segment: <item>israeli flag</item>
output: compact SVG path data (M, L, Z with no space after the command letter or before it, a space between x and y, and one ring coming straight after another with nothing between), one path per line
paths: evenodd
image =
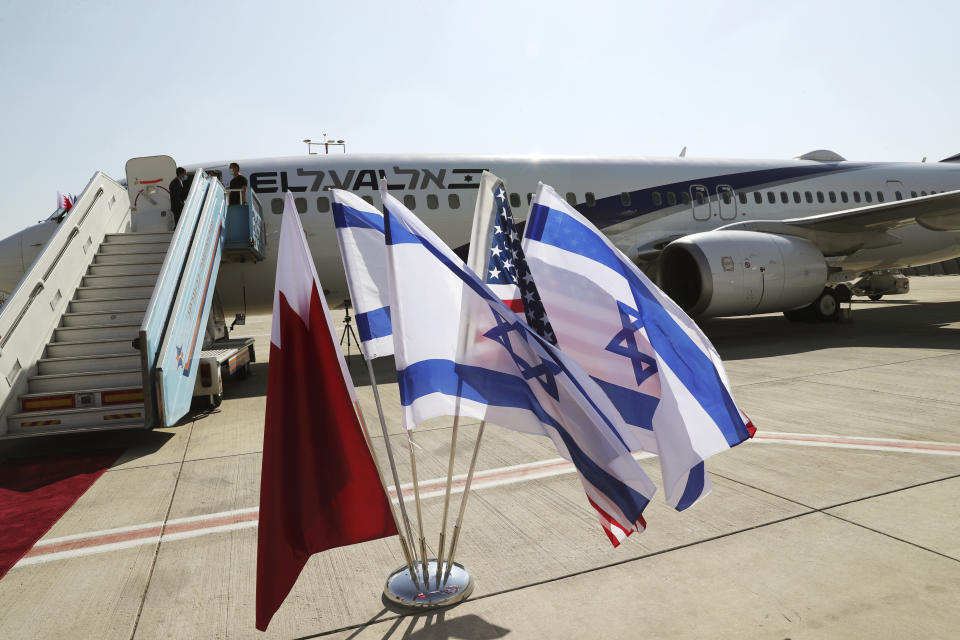
M600 232L548 185L539 185L528 221L522 246L562 350L580 363L606 393L630 428L628 444L631 448L659 454L666 501L678 510L685 509L710 492L711 484L704 468L704 460L751 437L755 429L733 400L730 385L719 355L695 323Z
M490 290L437 236L390 194L381 189L384 208L388 274L398 379L404 426L409 429L429 418L458 414L492 422L517 431L550 437L561 455L574 463L588 498L613 544L645 526L642 513L655 489L623 441L618 412L594 381L572 360L535 333Z
M358 196L342 190L332 189L331 193L334 219L339 246L349 288L358 334L365 358L369 360L394 354L384 242L384 215Z

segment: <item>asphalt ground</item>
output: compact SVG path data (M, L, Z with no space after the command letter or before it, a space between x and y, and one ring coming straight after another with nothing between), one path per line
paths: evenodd
M0 458L119 446L127 451L0 583L0 638L465 638L957 638L960 616L960 277L914 277L909 295L854 303L851 323L795 325L778 314L707 321L703 326L724 358L738 403L758 427L757 438L707 461L715 489L706 499L681 514L669 509L659 493L645 513L648 529L612 549L588 505L576 477L547 441L490 425L486 430L457 557L475 576L476 588L469 600L447 610L411 615L386 606L381 596L385 578L404 563L395 537L314 555L265 635L254 630L256 529L270 318L252 318L234 333L256 337L258 360L249 379L231 382L219 410L191 415L173 429L64 436L0 444ZM436 546L452 424L443 418L415 431L428 544ZM393 363L384 359L375 366L394 448L404 452ZM350 361L368 423L376 425L370 382L355 349ZM478 424L462 421L454 472L465 474ZM407 455L398 455L401 478L410 479ZM640 461L659 484L656 459ZM374 434L375 446L383 459L384 439Z

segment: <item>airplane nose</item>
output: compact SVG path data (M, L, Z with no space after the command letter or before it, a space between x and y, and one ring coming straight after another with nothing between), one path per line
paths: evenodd
M0 241L0 290L10 294L15 288L24 274L24 266L22 248L22 240L24 232L20 231Z

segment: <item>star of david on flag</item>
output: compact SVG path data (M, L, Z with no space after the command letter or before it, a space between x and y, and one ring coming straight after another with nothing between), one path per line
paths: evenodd
M627 442L632 450L658 453L667 502L678 510L687 509L710 492L711 485L703 461L750 438L756 430L735 404L721 358L698 326L593 225L547 185L539 185L525 230L524 249L561 347L584 367L611 400L628 426Z
M550 438L560 455L573 463L588 499L613 545L646 526L642 513L655 489L624 441L623 425L616 408L578 364L542 337L517 315L421 221L385 189L381 189L384 211L390 306L403 425L409 429L433 417L455 415L468 416L518 431Z

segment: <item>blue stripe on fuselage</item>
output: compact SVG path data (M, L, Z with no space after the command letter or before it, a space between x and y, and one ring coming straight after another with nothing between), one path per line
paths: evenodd
M677 206L689 206L680 204L680 193L690 193L691 187L697 185L706 187L711 198L716 198L718 186L731 186L735 191L754 190L762 186L769 186L825 174L846 172L882 165L876 163L827 163L809 166L782 167L702 177L630 191L630 206L624 205L619 194L596 199L594 205L578 204L575 208L596 226L601 228ZM652 194L657 190L662 196L671 191L678 195L678 205L653 205Z

